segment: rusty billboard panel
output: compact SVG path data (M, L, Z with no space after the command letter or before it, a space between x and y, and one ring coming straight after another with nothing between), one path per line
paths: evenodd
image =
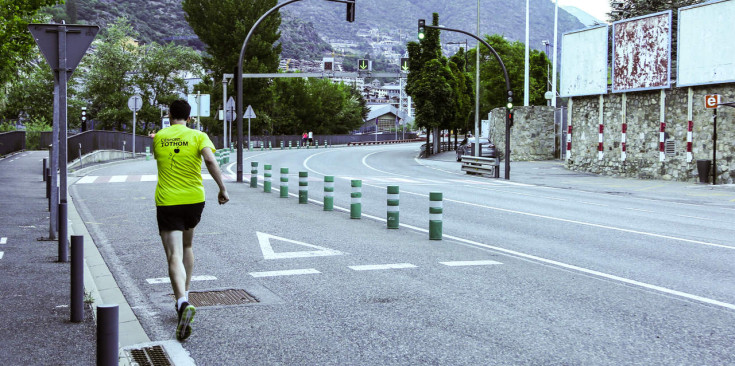
M672 13L671 10L639 17L624 20L613 23L613 33L612 92L620 92L668 88L670 86L671 64Z
M562 35L562 43L560 87L559 93L562 97L607 94L608 68L608 25L601 26L569 32Z
M735 16L735 1L715 1L707 3L680 8L678 17L677 70L677 86L689 86L722 83L735 82L735 43L733 39Z

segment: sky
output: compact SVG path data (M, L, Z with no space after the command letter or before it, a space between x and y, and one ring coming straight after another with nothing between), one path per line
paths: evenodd
M588 13L598 19L604 21L608 18L606 14L610 12L610 0L559 0L559 6L574 6Z

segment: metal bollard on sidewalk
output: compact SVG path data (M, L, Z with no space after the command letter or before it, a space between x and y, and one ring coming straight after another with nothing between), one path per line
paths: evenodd
M67 263L68 261L68 211L66 202L62 202L58 204L58 235L59 233L58 242L58 262Z
M308 172L299 172L299 204L308 204Z
M387 186L387 229L398 229L400 224L399 223L399 186Z
M98 366L118 365L119 329L119 308L117 304L102 304L97 306L97 353L96 358Z
M281 168L280 171L280 198L288 198L288 177L289 169L287 168Z
M264 166L264 192L267 193L271 193L272 183L272 174L271 172L272 166L267 164L265 165Z
M84 255L83 246L84 240L83 236L77 235L73 235L71 238L71 266L70 270L71 276L70 290L71 295L70 304L70 321L78 323L82 321L84 317L84 282L83 278L84 272Z
M351 184L352 190L351 195L350 218L353 219L361 219L361 202L362 192L361 194L362 180L351 180Z
M258 162L251 162L251 168L250 187L253 188L257 188L257 176L258 172L257 165L258 167Z
M430 192L430 206L429 211L430 215L429 228L429 232L430 240L442 240L442 231L443 209L443 194L440 192Z
M47 158L45 158L44 157L43 162L42 178L44 182L46 181L47 169Z
M334 193L334 176L324 176L324 211L333 211Z

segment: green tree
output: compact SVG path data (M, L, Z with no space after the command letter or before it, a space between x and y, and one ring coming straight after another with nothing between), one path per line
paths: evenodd
M11 84L8 90L7 97L7 102L2 112L3 118L14 119L20 119L18 118L43 120L50 124L53 118L53 106L54 78L50 68L45 60L39 60L38 65L30 65L22 68L19 72L19 76L18 80ZM68 90L73 92L73 88L68 88Z
M419 127L426 128L433 132L435 142L440 128L448 128L452 122L456 120L458 104L455 93L458 85L445 57L442 56L440 41L440 30L427 28L425 38L419 42L411 42L407 45L409 56L409 73L407 79L406 91L408 95L412 96L416 110L415 122ZM439 22L438 13L433 13L432 25L437 26ZM439 144L433 144L434 152L438 152Z
M182 6L186 14L186 19L201 41L205 43L207 56L203 57L206 68L213 71L216 80L221 80L223 73L232 73L237 64L242 45L250 29L260 17L277 4L277 0L182 0ZM243 73L276 73L282 46L278 43L280 36L279 28L282 18L278 12L266 18L260 25L249 41L243 61ZM270 113L272 105L272 95L269 88L270 82L264 79L243 79L243 106L251 105L262 113Z
M138 53L140 59L138 63L139 67L133 79L136 86L145 102L142 108L138 113L137 119L140 124L135 130L147 135L150 131L146 122L154 122L157 126L160 121L162 111L166 110L170 103L179 98L179 94L184 94L188 92L185 81L182 75L181 71L198 72L201 59L197 52L190 48L171 43L163 45L152 43L141 47Z
M84 88L83 95L89 103L87 114L88 118L96 120L96 129L113 129L122 130L123 125L132 120L132 116L127 107L127 99L134 94L133 80L130 76L138 67L138 52L137 47L133 41L137 35L127 20L121 18L104 31L99 41L95 41L96 51L89 57L82 60L89 63L83 68L88 70L84 75Z
M9 81L17 77L17 72L19 67L27 63L33 56L33 50L36 46L35 42L27 28L28 24L39 21L38 10L45 6L50 6L58 3L60 1L52 0L0 0L0 85L4 85Z
M454 92L457 97L457 107L455 117L450 127L456 131L461 130L468 132L471 128L470 119L474 106L474 83L469 73L462 71L466 68L465 61L465 49L460 47L460 51L450 58L450 67L456 81L456 87Z

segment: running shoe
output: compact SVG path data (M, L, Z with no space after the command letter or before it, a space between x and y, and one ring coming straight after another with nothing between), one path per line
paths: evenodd
M178 311L178 322L176 335L178 340L181 341L186 340L191 334L192 329L191 324L195 315L196 311L195 307L187 302L183 302L181 306Z

